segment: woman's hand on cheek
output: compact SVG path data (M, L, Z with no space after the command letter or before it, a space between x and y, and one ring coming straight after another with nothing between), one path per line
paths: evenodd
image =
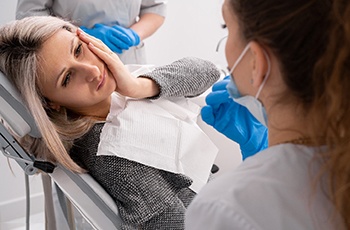
M103 42L98 39L91 36L78 29L77 34L82 41L88 45L89 49L105 63L116 81L116 91L125 96L136 98L142 98L156 96L159 92L159 90L155 83L151 80L146 78L136 78L132 76L125 66L121 61L118 56L109 49Z

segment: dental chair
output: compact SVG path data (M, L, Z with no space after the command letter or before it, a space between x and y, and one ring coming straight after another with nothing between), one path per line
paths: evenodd
M71 204L75 207L92 227L99 230L108 230L119 229L122 222L116 204L106 191L88 174L79 174L71 172L60 165L57 165L37 159L30 153L26 152L16 140L12 134L15 133L20 137L28 134L36 138L41 136L32 117L22 102L19 94L4 74L0 72L0 151L7 157L16 161L23 170L27 177L35 174L41 171L44 188L45 204L45 213L46 229L52 230L56 229L54 213L52 202L52 195L51 186L52 180L60 189L66 198L67 210L66 216L70 229L75 229L74 224L74 219Z

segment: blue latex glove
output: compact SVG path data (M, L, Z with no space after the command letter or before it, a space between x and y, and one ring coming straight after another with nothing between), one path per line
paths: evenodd
M99 39L103 42L114 52L121 53L125 50L129 49L129 47L134 46L139 44L140 40L140 39L136 32L131 29L120 27L122 26L108 26L101 24L96 24L90 29L83 26L79 27L86 33Z
M120 32L124 34L131 40L132 44L131 46L135 46L139 45L140 41L140 37L139 36L133 29L129 28L125 28L121 26L117 25L113 26L113 28Z
M243 160L268 147L268 129L263 125L251 114L247 108L237 103L230 98L226 88L226 86L230 79L226 77L225 79L214 84L212 88L212 92L206 97L206 101L207 105L202 108L201 113L203 121L212 126L218 131L230 139L236 142L240 145Z

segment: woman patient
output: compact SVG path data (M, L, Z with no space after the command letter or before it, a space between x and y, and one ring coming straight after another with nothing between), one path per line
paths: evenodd
M85 34L69 23L55 17L30 17L9 23L0 28L0 70L7 75L18 89L41 131L42 137L37 139L27 136L21 140L22 146L38 157L57 162L75 172L89 172L106 190L113 198L118 206L121 216L124 221L122 229L184 229L184 212L196 193L189 188L193 180L185 175L164 170L114 155L97 155L101 132L110 110L114 95L136 99L166 97L192 97L201 94L219 78L220 73L212 63L195 58L186 58L156 69L137 78L133 77L114 53L100 41Z

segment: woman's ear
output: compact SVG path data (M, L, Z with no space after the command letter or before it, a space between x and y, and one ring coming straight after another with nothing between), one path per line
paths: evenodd
M60 105L57 104L53 102L48 102L48 104L49 108L57 111L58 113L60 110Z
M252 62L253 60L252 77L251 82L253 86L254 87L259 88L259 87L262 83L266 75L268 68L268 60L267 60L264 52L265 52L264 48L258 43L254 41L253 41L251 42L250 43L250 53L251 51L253 57Z

